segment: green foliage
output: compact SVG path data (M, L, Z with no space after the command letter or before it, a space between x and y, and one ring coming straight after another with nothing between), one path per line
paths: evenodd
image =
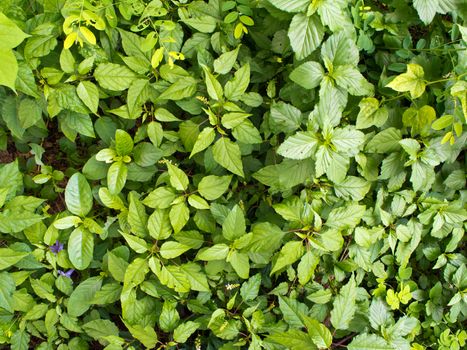
M467 8L462 0L170 0L3 0L0 9L0 347L15 349L221 349L277 350L288 349L460 349L466 346L467 293L465 160L467 101Z

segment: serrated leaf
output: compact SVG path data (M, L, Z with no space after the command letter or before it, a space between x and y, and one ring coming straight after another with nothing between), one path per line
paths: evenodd
M94 72L94 76L97 81L102 88L115 91L122 91L129 88L130 84L136 79L136 74L131 70L125 66L117 64L111 63L102 63L97 66Z
M288 35L292 48L295 53L296 58L300 60L305 58L311 54L320 44L324 35L324 28L320 20L317 15L314 15L309 17L304 14L300 13L294 16L289 28Z

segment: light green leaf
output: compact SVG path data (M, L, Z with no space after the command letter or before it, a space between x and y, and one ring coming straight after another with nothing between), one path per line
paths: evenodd
M438 11L439 5L439 0L414 0L413 3L414 8L416 9L420 18L424 23L426 25L430 24Z
M94 242L94 238L92 234L84 227L80 226L73 231L70 236L68 242L68 252L69 258L74 267L79 270L83 270L87 268L91 262L93 258Z
M132 137L125 131L120 129L117 129L115 135L115 149L117 153L117 155L122 156L128 155L132 152L134 145L134 143Z
M148 325L143 327L143 326L139 324L131 325L126 322L124 322L126 326L130 332L132 336L142 343L147 349L152 349L156 346L158 339L157 334L152 326Z
M147 236L148 232L147 227L148 217L146 213L144 205L141 202L138 194L133 191L129 193L129 208L127 220L132 232L138 236L143 237Z
M18 64L15 56L12 49L0 49L0 60L2 63L0 66L0 84L8 87L15 91L15 83L18 72ZM0 11L0 15L4 16L3 15Z
M348 91L352 95L358 96L369 95L373 94L373 85L368 82L363 76L357 68L351 65L342 65L336 67L331 76L336 80L337 85Z
M220 243L222 244L217 244L211 247L204 250L201 250L197 255L197 259L205 261L218 260L223 260L226 258L229 251L229 247L225 244Z
M14 48L18 46L26 38L31 36L25 33L11 20L7 16L0 12L0 51Z
M214 144L213 149L213 156L215 161L220 165L226 169L239 176L244 177L243 168L240 149L238 145L227 138L226 137L222 137Z
M413 99L420 97L425 91L426 85L424 78L424 72L423 67L417 64L407 64L407 72L399 75L386 86L391 88L396 91L403 92L409 91Z
M290 241L283 246L271 271L270 274L271 275L287 266L292 264L302 257L305 249L301 241Z
M360 111L357 117L356 126L357 129L365 129L374 126L380 127L387 121L389 114L386 106L380 107L380 103L377 99L372 97L368 97L361 100L359 104Z
M300 261L297 267L297 273L300 285L304 285L310 281L314 274L315 269L319 263L320 259L319 255L318 255L311 251L307 251L303 256Z
M199 192L202 196L208 200L214 200L220 197L224 193L226 192L229 187L232 177L233 176L220 176L210 175L202 178L198 185Z
M226 98L231 101L238 101L244 94L250 82L250 67L249 62L240 68L234 75L234 78L225 84L224 93Z
M333 338L331 333L327 327L318 321L307 316L304 316L303 319L304 325L307 330L309 335L313 341L316 346L320 349L326 349L331 347L332 342Z
M309 4L309 0L269 0L267 1L279 9L283 11L290 12L301 12L305 10Z
M225 74L229 73L232 69L236 61L240 47L239 45L236 49L223 53L220 57L215 60L214 61L213 66L214 64L214 71L220 74Z
M283 296L279 296L279 308L283 316L284 320L288 323L291 328L296 328L300 329L300 328L304 327L303 316L308 315L308 309L306 305L299 302L295 299Z
M92 195L91 188L85 176L80 173L74 173L70 178L65 189L65 202L69 211L76 215L84 217L91 211L93 203L93 199Z
M176 166L170 163L167 163L168 172L171 185L177 190L180 191L184 191L188 188L189 182L189 180L186 174L180 169Z
M318 142L318 138L316 137L314 133L308 132L297 132L295 135L291 136L284 141L280 146L277 151L282 156L287 158L299 160L309 158L315 153Z
M348 176L341 182L334 184L334 190L337 196L348 200L361 201L369 191L371 186L370 182L369 182L362 178L353 176Z
M174 340L179 343L185 343L188 339L200 326L200 324L196 322L191 321L187 321L187 322L181 324L177 326L173 333Z
M270 121L269 123L272 130L278 133L281 132L289 133L294 131L298 129L301 123L302 118L300 110L292 105L281 102L275 103L271 106L270 117Z
M342 287L333 303L333 308L331 312L331 322L333 326L337 329L343 330L348 329L350 323L354 317L356 310L356 300L357 294L356 283L354 277L351 277L348 283Z
M169 217L170 221L175 233L181 231L188 221L189 219L189 209L187 205L183 202L173 205L171 209L170 208Z
M183 77L179 79L168 88L164 90L164 92L157 98L160 100L180 100L185 98L190 97L196 93L197 83L195 79L191 77Z
M245 218L242 209L236 204L229 213L223 223L222 228L223 235L227 240L232 241L244 235L246 231Z
M370 334L362 334L355 337L348 346L348 350L390 350L394 348L387 343L383 338L374 334L368 335Z
M13 313L14 302L13 295L16 288L15 280L13 279L12 275L6 272L0 272L0 307L9 312ZM0 248L0 254L3 254L1 249L9 249L7 248ZM0 258L0 259L0 264L4 265L1 262L4 259Z
M37 223L43 221L44 217L34 213L30 211L19 211L7 209L0 213L0 232L7 233L11 233L20 232Z
M213 74L211 74L209 70L206 66L202 66L205 74L205 81L208 93L210 98L218 101L222 100L223 96L223 89L221 85Z
M163 258L168 259L172 259L179 256L190 249L192 248L178 242L170 241L172 242L164 242L160 248L160 253Z
M232 250L228 255L226 259L226 261L230 263L237 274L240 278L247 279L249 278L249 275L250 267L248 255L246 253L242 253L236 250Z
M94 113L97 113L98 106L99 100L99 92L97 86L91 82L87 81L81 81L78 85L76 91L79 97L89 110Z
M95 276L87 279L80 283L74 290L70 296L68 301L67 308L69 316L74 317L78 317L85 313L91 306L91 302L96 292L100 290L102 285L102 276Z
M267 340L279 344L283 345L286 349L293 350L301 350L305 349L309 350L313 350L317 349L310 336L303 332L295 329L291 329L286 332L274 333L268 336Z
M130 84L136 79L136 74L131 70L125 66L117 64L111 63L102 63L97 66L94 72L94 76L97 81L102 88L114 91L122 91L129 88Z
M199 134L191 152L190 157L190 158L196 154L204 150L211 145L215 138L216 134L213 128L211 127L205 127Z
M28 350L29 348L30 337L29 333L26 332L26 330L21 330L19 329L15 331L11 337L10 341L11 343L11 350Z
M366 207L363 205L353 204L351 203L346 206L333 209L330 213L326 221L326 226L340 230L356 227L360 221L365 213Z
M107 175L107 180L108 188L111 194L119 194L125 185L127 179L128 169L126 165L121 161L117 161L112 164L109 169Z
M310 61L303 64L293 70L289 76L290 79L299 85L307 89L313 89L319 85L323 78L324 74L324 70L321 65L317 62Z
M170 207L172 202L174 201L177 195L171 188L167 187L159 187L149 193L147 197L143 200L143 204L151 208L158 209L166 209Z
M319 18L316 14L309 17L302 13L294 15L289 28L288 35L292 48L295 53L296 58L300 60L305 58L311 54L320 44L324 35L324 28Z

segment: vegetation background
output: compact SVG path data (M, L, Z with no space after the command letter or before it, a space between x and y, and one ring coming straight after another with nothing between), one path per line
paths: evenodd
M407 350L464 348L466 343L467 279L464 232L466 219L465 160L467 100L467 2L463 0L41 0L1 0L0 9L0 348L17 350L30 349L210 349L293 349Z

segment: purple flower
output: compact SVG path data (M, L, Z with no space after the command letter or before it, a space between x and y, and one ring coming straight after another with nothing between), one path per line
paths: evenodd
M55 254L56 254L62 250L63 250L64 246L64 245L57 240L53 245L49 246L49 249Z
M65 272L61 270L59 270L57 271L60 276L62 276L66 277L71 278L71 274L76 270L73 269L71 269Z

